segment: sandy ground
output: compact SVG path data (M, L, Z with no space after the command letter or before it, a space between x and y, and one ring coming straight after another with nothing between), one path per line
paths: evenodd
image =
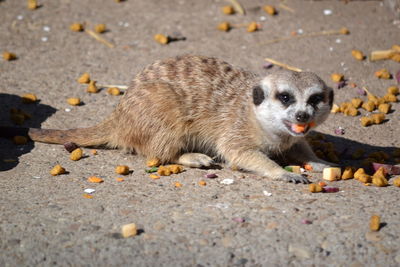
M301 265L334 266L398 266L400 262L399 188L392 185L384 188L366 186L356 180L336 181L328 184L340 188L340 192L311 194L307 186L270 181L261 177L224 168L212 170L188 169L183 173L152 181L144 171L146 161L142 158L115 150L98 150L98 155L92 156L89 149L84 149L87 157L74 163L62 146L37 143L17 146L8 139L0 138L0 266L133 266L297 266ZM127 84L143 67L157 59L184 54L195 54L215 56L259 74L265 73L264 58L268 57L318 74L331 86L336 87L329 77L333 72L343 73L349 82L368 87L372 93L383 97L388 86L395 85L396 81L375 78L374 72L384 67L394 74L399 70L399 64L389 60L375 62L354 60L351 55L351 49L358 49L367 54L374 50L387 49L400 41L400 24L395 15L379 1L285 1L290 10L279 6L281 1L242 0L247 15L223 15L220 9L227 1L155 1L129 0L122 2L93 0L77 1L68 0L40 1L41 7L34 11L26 9L26 1L0 1L0 50L14 52L18 58L13 61L0 60L0 120L2 125L13 125L9 117L10 107L20 108L33 116L23 126L64 129L94 125L109 114L122 96L109 96L104 89L97 94L88 94L76 80L85 71L101 84ZM360 165L360 161L349 161L347 156L360 147L367 152L384 151L390 155L400 143L400 103L394 103L385 123L365 128L359 124L360 115L353 118L334 113L318 130L332 142L340 153L341 165ZM86 22L87 29L104 22L109 29L102 37L116 45L112 49L83 33L71 32L68 27L74 22ZM326 30L336 30L346 26L351 34L297 39L271 44L264 43L275 38ZM241 25L256 20L261 26L261 30L249 34L243 26L226 33L215 29L222 20ZM134 222L139 226L139 236L125 239L120 236L121 225ZM357 90L347 86L335 91L337 104L357 96ZM152 37L158 33L187 38L167 45L157 44ZM134 171L121 182L116 181L115 165L126 164ZM380 232L369 231L369 217L374 214L381 215L382 223ZM21 104L19 94L35 93L41 101L31 105ZM48 172L57 162L65 167L69 174L53 177ZM260 8L267 3L274 5L280 10L277 16L271 17ZM67 97L80 97L85 104L74 108L66 103ZM94 174L106 180L101 184L90 184L85 180ZM217 179L207 179L206 187L197 184L209 172L218 174ZM92 199L82 197L86 188L96 189ZM334 128L344 127L345 135L335 135ZM219 183L226 178L234 179L234 184L226 185ZM321 181L321 174L310 174L313 182ZM180 188L173 187L176 180L184 185ZM330 10L333 14L325 15L323 10Z

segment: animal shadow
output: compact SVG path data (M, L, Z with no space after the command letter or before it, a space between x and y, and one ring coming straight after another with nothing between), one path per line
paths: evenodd
M34 143L29 141L28 144L20 145L13 144L12 136L3 129L1 129L1 126L16 127L40 128L43 121L44 121L49 117L56 112L56 109L48 105L42 104L38 101L31 103L23 103L20 96L8 94L0 93L0 171L4 171L9 170L18 165L20 156L29 152L34 148Z

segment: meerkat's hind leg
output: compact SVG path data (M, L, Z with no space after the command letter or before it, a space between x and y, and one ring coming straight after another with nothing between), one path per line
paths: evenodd
M213 165L214 164L214 160L210 157L204 154L200 153L187 153L183 154L178 158L177 163L181 164L188 167L193 167L197 168L204 167L209 167Z

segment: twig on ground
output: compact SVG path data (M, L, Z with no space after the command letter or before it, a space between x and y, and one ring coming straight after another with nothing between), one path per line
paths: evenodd
M303 71L299 68L287 65L288 64L282 63L280 62L270 58L265 58L265 60L275 65L279 66L283 68L297 72L301 72Z
M98 34L91 30L85 29L85 32L98 41L102 43L111 48L114 48L115 47L114 44L111 43L99 36Z
M229 3L230 1L236 11L240 14L243 15L245 15L245 11L240 3L236 0L229 0Z

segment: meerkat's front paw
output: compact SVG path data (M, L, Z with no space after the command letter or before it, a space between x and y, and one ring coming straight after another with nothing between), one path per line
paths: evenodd
M297 183L308 184L311 182L304 176L299 174L287 172L284 172L279 179L284 181L292 183Z
M324 168L334 167L338 167L339 165L334 163L323 161L319 162L309 162L306 164L311 165L313 173L314 172L322 172Z
M198 153L186 153L182 155L178 158L178 163L188 167L200 168L201 167L209 167L213 165L214 164L214 160L208 156L204 154Z

